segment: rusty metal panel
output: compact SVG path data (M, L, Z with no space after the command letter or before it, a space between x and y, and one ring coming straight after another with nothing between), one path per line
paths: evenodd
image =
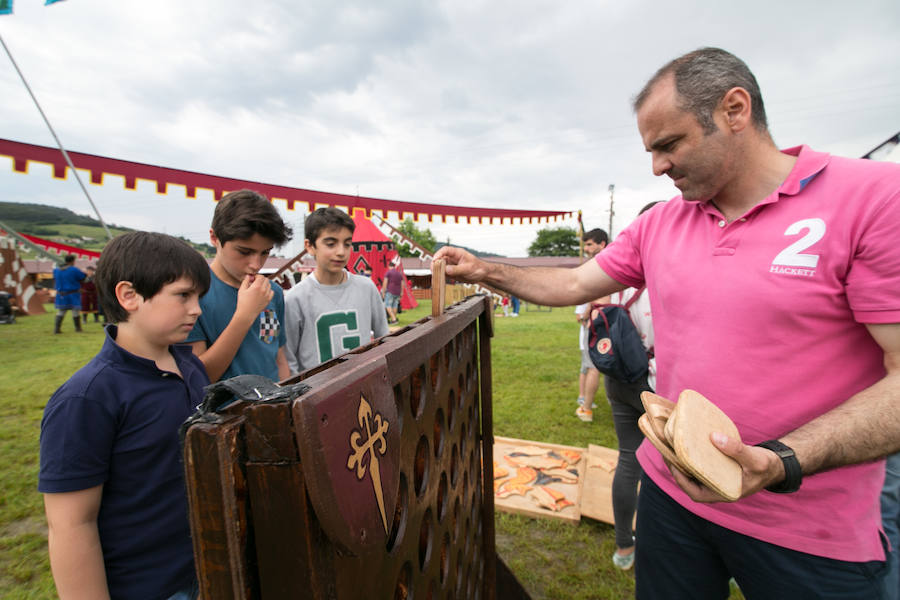
M202 588L203 598L367 598L496 598L496 580L491 462L490 379L490 303L486 297L473 297L448 308L441 316L426 319L283 384L306 383L311 389L293 397L266 397L257 402L241 402L228 408L230 431L240 438L241 452L230 455L238 464L231 469L196 459L196 440L222 436L223 424L196 423L187 428L186 469L199 575L236 570L244 575L224 594L208 585ZM242 473L244 494L234 494L220 475L221 496L243 500L243 514L222 509L210 514L207 507L224 504L215 495L209 471ZM222 535L222 524L213 521L231 515L245 521L235 528L245 536ZM196 541L211 539L228 547L212 551Z

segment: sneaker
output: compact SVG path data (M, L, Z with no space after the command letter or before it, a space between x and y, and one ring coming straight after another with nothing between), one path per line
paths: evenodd
M577 404L581 407L584 403L584 398L580 396L577 400ZM592 409L597 408L597 404L594 402L592 402Z
M581 420L585 422L592 422L593 418L592 411L586 409L585 410L583 406L579 406L576 410L575 415Z
M621 555L616 552L615 551L612 557L612 561L615 567L622 570L626 571L632 568L634 564L635 553L633 551L627 555Z

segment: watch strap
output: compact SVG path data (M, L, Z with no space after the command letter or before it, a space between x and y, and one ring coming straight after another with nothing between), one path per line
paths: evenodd
M788 446L777 440L768 440L755 445L771 450L776 453L782 461L785 473L785 479L764 489L776 493L790 493L795 492L799 489L802 482L802 470L799 462L793 450Z

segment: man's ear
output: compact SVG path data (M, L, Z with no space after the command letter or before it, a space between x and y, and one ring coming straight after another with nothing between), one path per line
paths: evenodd
M743 130L750 124L752 107L749 94L743 87L735 87L727 91L720 102L720 107L725 120L726 127L733 132L738 132Z
M304 245L305 249L308 253L314 257L315 255L315 250L316 248L314 244L310 242L308 238L304 240Z
M130 313L136 311L143 299L136 291L132 283L128 281L119 281L115 287L115 295L118 302L126 312Z
M217 248L218 239L214 232L214 231L211 227L209 231L210 241L211 245L212 245Z

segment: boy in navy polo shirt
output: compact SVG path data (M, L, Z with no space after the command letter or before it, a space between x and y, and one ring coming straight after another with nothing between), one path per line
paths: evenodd
M178 429L202 400L203 388L209 381L203 365L183 342L200 314L199 297L209 288L209 270L204 258L187 244L164 234L136 232L117 237L105 247L98 264L96 280L101 305L110 323L104 345L98 354L56 391L47 404L41 426L39 491L43 493L49 529L49 550L52 572L60 597L149 599L190 598L197 594Z

